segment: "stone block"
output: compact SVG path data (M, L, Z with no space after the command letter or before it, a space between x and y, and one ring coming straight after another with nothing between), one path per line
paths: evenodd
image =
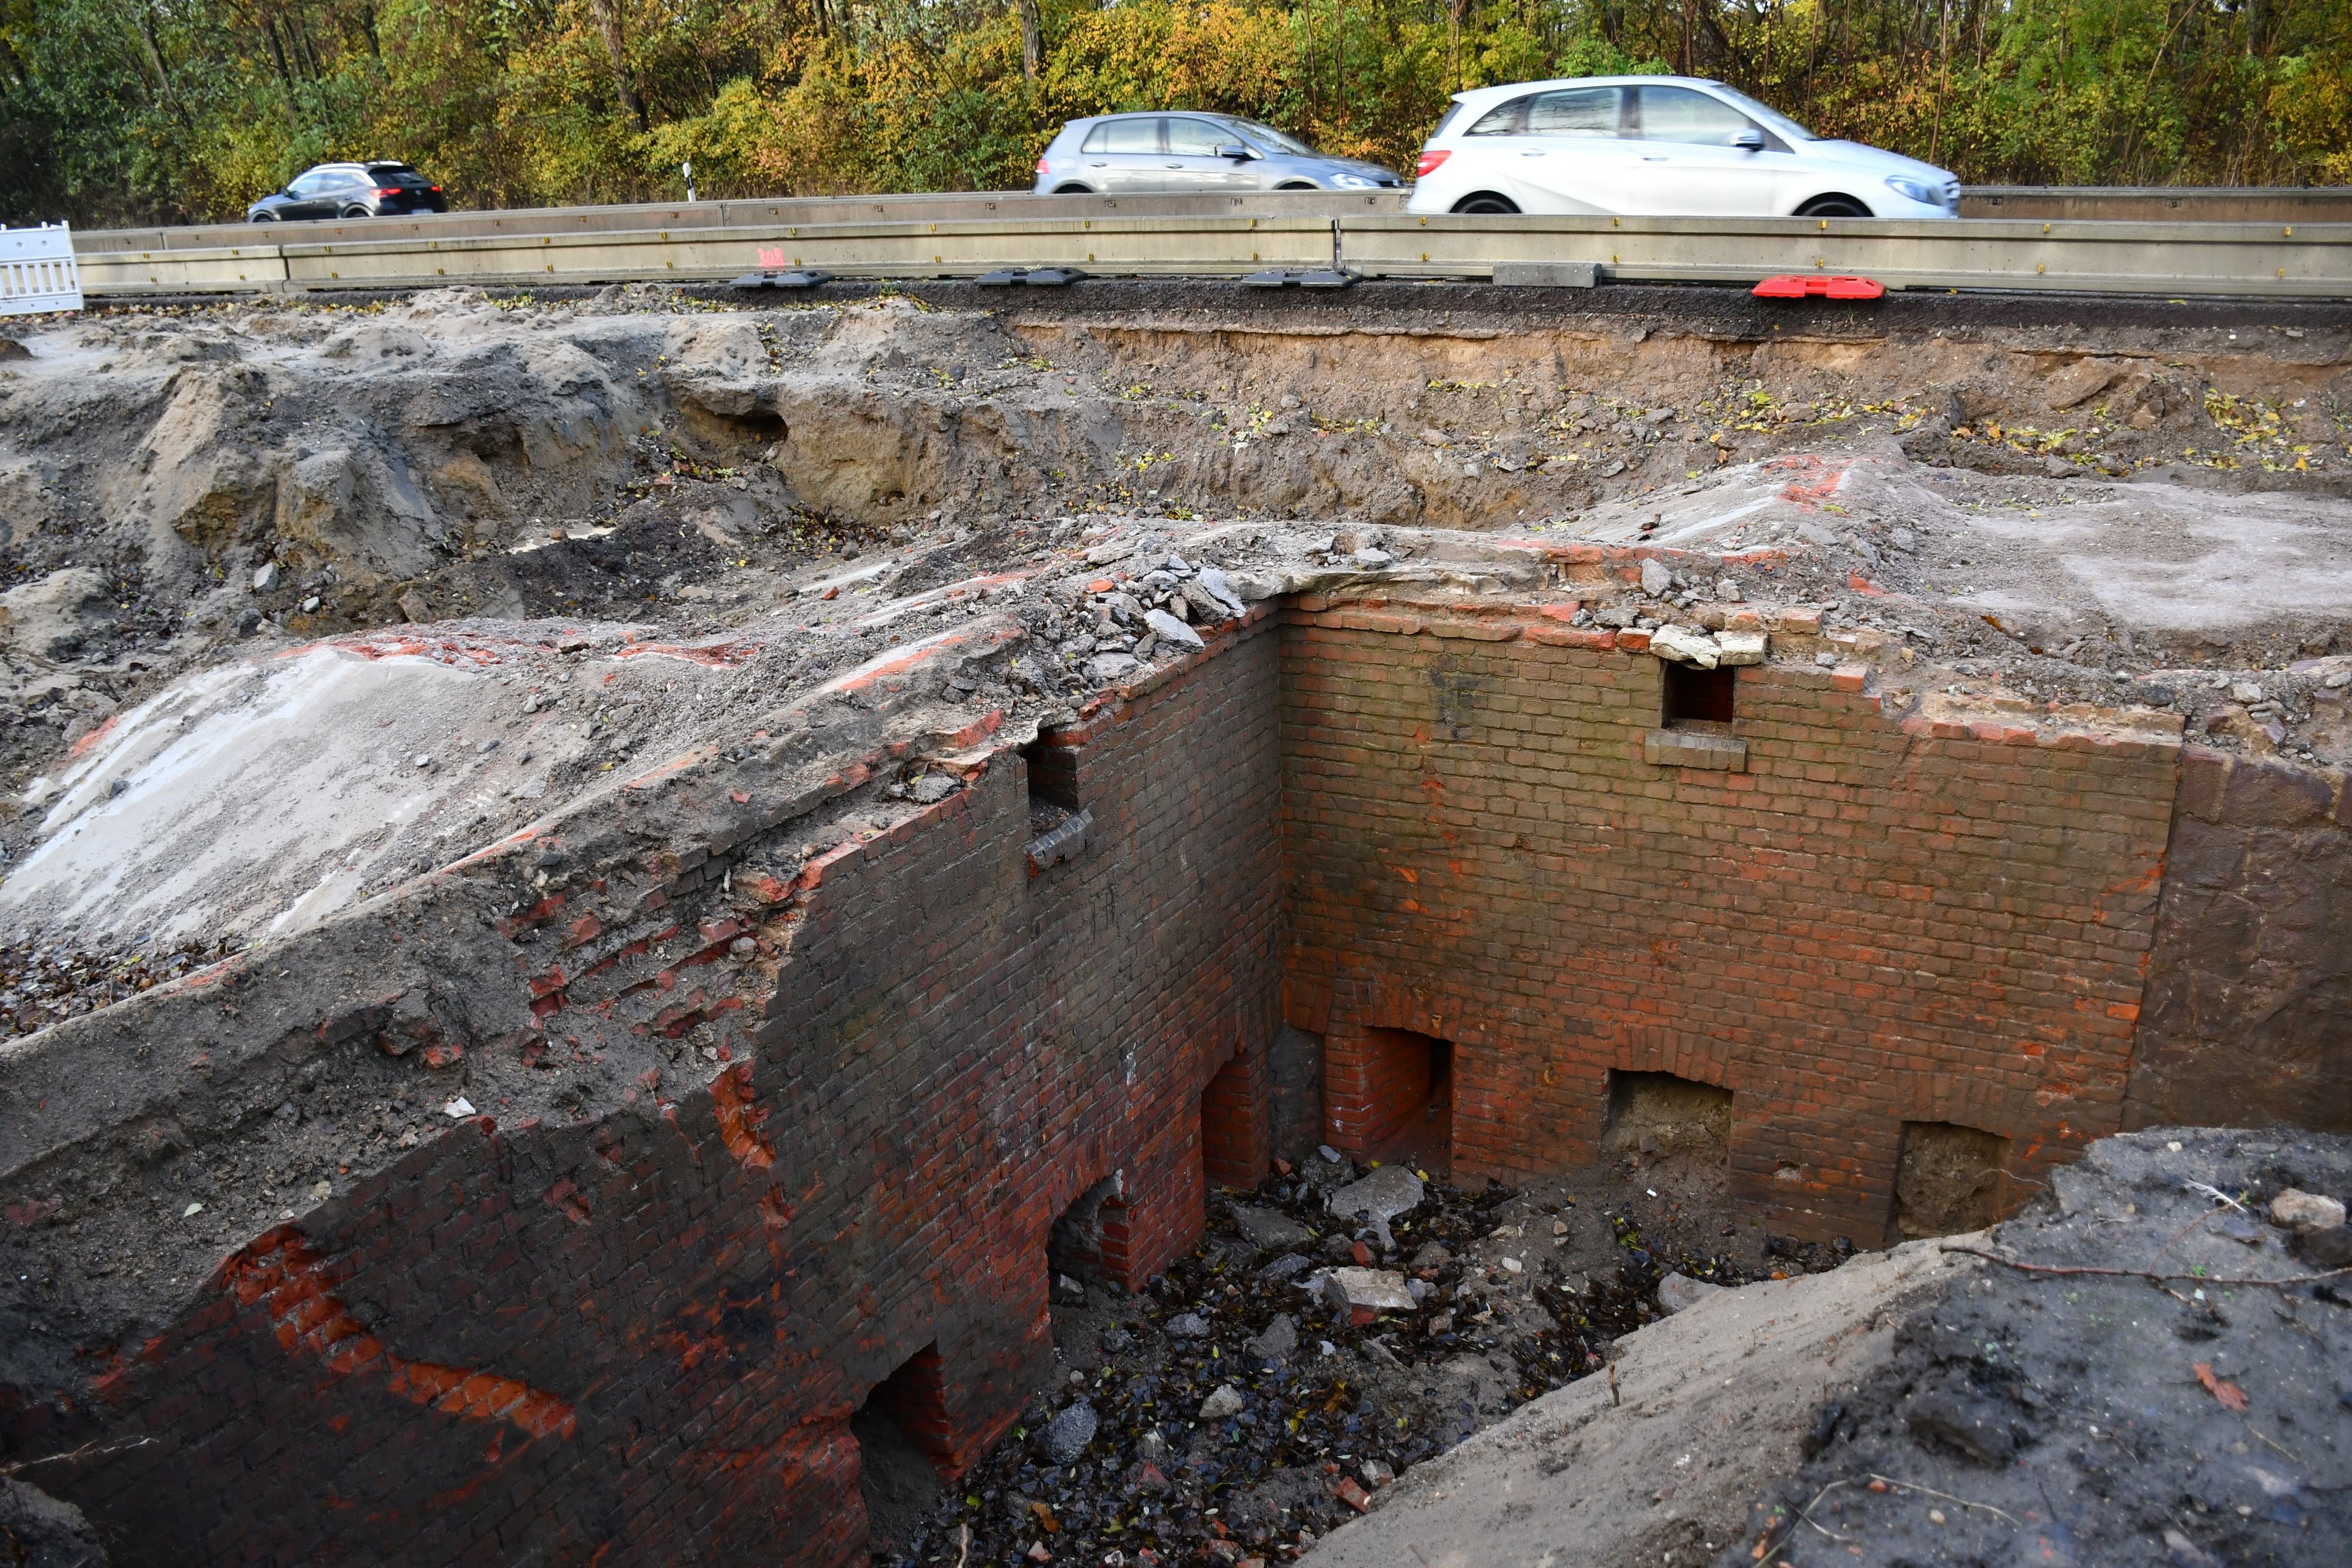
M1767 635L1760 631L1726 630L1717 634L1717 664L1726 666L1762 664L1767 650Z
M1651 635L1648 651L1662 660L1689 664L1700 668L1717 668L1721 657L1721 649L1716 639L1701 630L1676 625L1660 627Z
M1643 736L1643 761L1654 766L1745 772L1748 752L1747 741L1737 737L1684 730L1654 729Z

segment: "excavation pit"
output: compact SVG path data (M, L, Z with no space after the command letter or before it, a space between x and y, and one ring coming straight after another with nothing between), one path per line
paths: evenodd
M6 1449L127 1548L200 1542L205 1557L461 1556L492 1538L551 1559L856 1558L876 1542L951 1560L958 1524L1001 1548L1207 1539L1291 1543L1352 1510L1326 1465L1418 1465L1511 1408L1601 1370L1616 1340L1664 1317L1664 1276L1717 1284L1831 1270L1854 1246L2000 1218L2103 1135L2200 1114L2329 1125L2348 1114L2336 1025L2347 827L2335 460L2257 481L2278 444L2246 397L2303 431L2342 386L2340 321L2257 359L2225 321L2106 326L2099 348L2131 352L2087 452L2028 455L2019 410L2050 425L2051 329L1878 318L1875 337L1666 315L1504 319L1371 289L1339 339L1312 305L1192 319L1076 302L982 316L869 298L784 312L556 307L529 329L462 296L327 323L243 313L169 329L100 320L35 355L84 365L87 464L58 463L60 421L6 482L46 513L10 546L40 593L11 598L19 799L0 904L45 980L0 1063ZM63 573L111 537L87 472L184 480L139 492L141 576L98 586L175 603L176 653ZM307 388L320 423L375 419L400 464L283 447L268 409L204 366L234 359ZM1389 1236L1332 1215L1334 1189L1425 1171ZM145 941L243 949L151 987L110 961ZM2153 430L2228 448L2241 467L2156 465ZM1065 1459L1042 1446L1077 1399L1097 1426ZM1685 651L1756 639L1759 663L1658 656ZM685 411L778 413L739 437ZM530 395L491 398L493 341Z

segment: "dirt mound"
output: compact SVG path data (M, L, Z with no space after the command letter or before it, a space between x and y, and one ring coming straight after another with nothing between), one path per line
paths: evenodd
M1798 1462L1823 1385L1848 1388L1891 1355L1895 1317L1975 1266L1917 1242L1884 1254L1862 1254L1834 1271L1718 1292L1615 1342L1607 1375L1588 1378L1541 1398L1409 1476L1381 1498L1378 1510L1320 1544L1306 1561L1342 1568L1413 1561L1437 1568L1533 1568L1537 1563L1694 1563L1740 1534L1755 1490Z
M1545 1563L2332 1563L2341 1560L2352 1431L2352 1301L2340 1270L2352 1258L2339 1207L2273 1208L2291 1191L2332 1197L2352 1189L2352 1141L2339 1136L2173 1129L2105 1139L2056 1175L2051 1195L1993 1232L1915 1241L1826 1273L1717 1293L1615 1343L1612 1386L1591 1378L1547 1396L1405 1478L1372 1512L1308 1554L1314 1563L1422 1562L1436 1567Z
M1985 1249L2021 1266L1989 1265L1906 1321L1882 1366L1819 1408L1811 1427L1816 1456L1769 1498L1719 1562L1727 1568L1759 1561L1978 1562L2336 1564L2352 1525L2352 1295L2340 1270L2352 1258L2342 1227L2302 1234L2273 1217L2282 1193L2352 1196L2352 1141L2339 1136L2172 1128L2104 1140L2055 1176L2051 1195L1995 1232Z

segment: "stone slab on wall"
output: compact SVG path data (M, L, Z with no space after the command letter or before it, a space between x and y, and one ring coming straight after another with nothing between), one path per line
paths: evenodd
M2352 1132L2352 785L2344 777L2190 747L2184 755L2179 805L2173 825L2154 956L2125 1110L2125 1126L2282 1124Z
M1737 1096L1730 1160L1734 1190L1792 1230L1875 1241L1890 1219L1903 1123L1949 1122L2009 1137L2028 1179L2118 1125L2174 791L2178 745L2036 727L1895 721L1860 672L1768 665L1741 669L1734 731L1748 748L1745 773L1645 763L1642 741L1660 722L1656 661L1438 617L1302 607L1284 631L1284 827L1290 939L1284 1001L1288 1022L1326 1035L1326 1083L1340 1082L1343 1042L1369 1028L1408 1029L1453 1040L1455 1178L1563 1169L1594 1158L1609 1070L1660 1071L1731 1089Z

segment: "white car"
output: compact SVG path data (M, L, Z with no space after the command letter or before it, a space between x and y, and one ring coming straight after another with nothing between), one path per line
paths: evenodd
M1789 118L1719 82L1697 78L1630 77L1578 78L1490 88L1460 93L1424 146L1406 207L1409 213L1723 216L1797 215L1922 219L1957 217L1960 185L1953 174L1927 163L1853 142L1818 138Z

